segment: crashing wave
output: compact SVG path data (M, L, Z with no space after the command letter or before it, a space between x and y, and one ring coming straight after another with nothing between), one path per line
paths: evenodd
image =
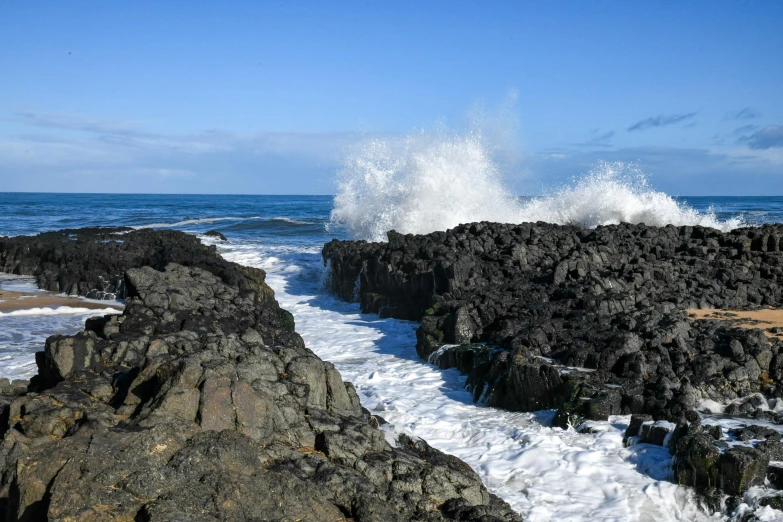
M345 161L337 180L338 188L330 223L346 227L352 238L376 241L384 241L388 230L418 234L449 229L462 223L485 221L516 223L542 221L591 227L627 222L654 225L699 225L729 230L743 224L739 219L719 220L713 212L700 212L671 196L650 187L644 174L635 166L619 162L600 162L586 175L548 195L525 200L514 196L505 186L488 145L479 133L460 134L420 132L398 139L372 140L365 143Z

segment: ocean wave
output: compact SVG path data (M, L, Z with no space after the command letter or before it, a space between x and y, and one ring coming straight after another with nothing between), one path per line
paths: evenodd
M135 226L131 227L135 229L154 228L172 228L183 227L193 225L201 225L220 222L232 222L221 225L221 230L240 230L244 231L257 229L261 230L268 227L308 227L317 226L323 229L323 224L315 222L296 219L282 216L270 217L255 216L243 217L235 217L220 217L198 218L190 219L169 223L157 223Z
M135 229L156 228L173 228L183 226L204 224L225 221L237 221L259 219L263 219L259 216L252 216L248 217L220 217L198 218L184 220L172 223L157 223L133 226L131 228Z
M326 221L322 220L306 220L292 218L274 217L232 223L221 226L219 230L228 236L243 237L263 237L268 239L273 238L278 239L283 237L290 238L302 238L324 233Z
M310 225L317 224L309 221L298 220L290 218L284 217L275 217L270 219L270 221L275 221L287 223L297 225Z
M89 308L65 306L61 306L56 308L45 308L47 307L23 309L6 312L0 312L0 318L5 317L31 316L54 315L94 314L92 315L119 314L123 312L115 308L93 309Z
M712 210L700 212L667 194L651 188L645 175L636 166L620 162L600 162L585 176L574 180L568 185L547 196L532 199L521 206L519 210L522 221L542 221L560 224L574 224L591 228L623 222L662 226L669 224L678 225L699 225L727 231L742 225L743 221L737 218L720 220Z
M653 189L642 172L632 164L600 162L586 175L547 195L523 201L508 190L492 156L492 148L479 133L458 134L422 132L398 139L368 141L346 160L338 175L338 190L329 224L345 227L354 239L384 241L389 230L405 233L425 233L452 228L462 223L485 221L516 223L541 221L590 227L628 222L655 225L702 225L729 231L744 223L739 219L720 220L713 211L700 212L667 194Z
M37 293L41 292L36 283L34 277L30 276L19 276L0 272L0 290L12 292L33 293Z

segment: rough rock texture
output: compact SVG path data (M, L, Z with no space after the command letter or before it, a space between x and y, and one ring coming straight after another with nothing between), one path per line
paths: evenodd
M585 419L604 420L611 414L651 414L654 418L679 421L703 399L735 403L732 413L778 420L767 405L767 400L781 398L783 378L783 353L780 340L757 329L738 328L729 321L688 319L687 308L748 309L783 306L783 226L738 229L728 233L701 227L655 227L625 224L591 229L542 223L514 225L481 222L459 226L449 231L415 236L388 232L389 243L332 241L323 248L323 259L330 267L332 291L349 300L358 295L363 311L422 322L417 331L417 353L444 367L456 367L466 373L475 398L495 406L524 411L557 407L556 426L578 425ZM736 400L757 393L759 404Z
M44 351L36 355L39 372L26 391L19 383L0 382L0 509L5 521L341 521L478 520L487 522L521 520L505 503L487 492L474 472L463 462L429 447L425 442L401 436L390 445L376 418L364 413L352 384L344 383L333 365L316 357L283 319L275 300L241 283L233 286L211 271L170 263L161 272L149 266L125 272L126 308L123 314L90 319L81 334L49 337ZM263 271L256 271L251 280L263 286Z
M204 235L221 241L227 241L227 238L220 232L216 230L210 230L206 232L205 231Z
M99 299L124 298L126 293L123 276L127 269L148 266L161 270L170 262L202 268L218 276L227 284L257 291L259 298L272 297L273 293L266 287L263 292L263 278L258 281L258 271L225 261L218 255L215 246L204 246L195 236L172 230L165 230L95 227L42 233L35 236L0 237L0 272L35 276L37 284L41 289Z
M783 459L783 445L780 432L768 427L752 425L724 431L717 425L704 425L696 412L689 412L687 418L676 425L665 422L656 422L648 415L633 415L624 439L626 445L645 443L669 447L673 457L673 472L675 480L681 485L694 487L701 491L720 490L729 495L738 496L751 487L765 485L765 478L771 487L778 488L782 487L780 465L769 462Z

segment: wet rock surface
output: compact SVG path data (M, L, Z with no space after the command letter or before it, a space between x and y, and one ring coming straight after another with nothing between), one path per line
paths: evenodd
M692 411L688 415L688 419L675 424L664 421L654 421L650 415L633 415L623 440L627 446L644 443L668 447L673 456L673 479L681 485L693 487L710 497L719 492L730 497L724 504L739 504L742 500L742 494L751 487L762 486L778 489L783 488L783 471L780 460L783 456L783 445L780 431L767 426L749 425L725 430L716 424L703 424L699 415Z
M379 430L382 420L363 412L353 385L344 382L332 364L320 360L306 346L264 283L264 272L214 260L213 270L173 263L126 269L124 277L126 308L123 314L89 319L82 334L51 337L35 358L40 372L25 388L24 383L0 381L0 511L6 521L175 521L227 520L232 521L431 521L450 520L521 521L504 502L487 492L477 475L464 462L431 448L424 441Z
M204 235L221 241L227 241L227 238L220 232L216 230L210 230L206 232L205 231Z
M625 224L587 229L541 223L514 225L481 222L420 236L389 233L388 243L333 241L325 245L322 256L330 268L332 291L349 300L358 295L363 311L422 322L417 331L417 352L443 367L456 367L468 375L468 387L487 404L520 411L556 408L555 425L578 426L585 420L605 420L613 414L648 414L652 419L681 423L703 400L731 404L728 414L780 422L780 408L774 407L783 392L783 356L780 339L759 328L739 328L730 318L694 320L688 317L688 309L729 309L750 310L783 305L783 226L775 225L724 232L702 227L655 227ZM745 460L764 461L741 449L730 453L737 478ZM743 476L723 489L737 492L757 480ZM683 482L713 484L707 471ZM696 455L708 450L697 441L688 445ZM657 429L649 437L664 437Z

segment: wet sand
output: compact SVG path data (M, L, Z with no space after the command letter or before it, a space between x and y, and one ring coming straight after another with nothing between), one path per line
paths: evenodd
M762 329L768 336L783 338L783 309L764 309L749 311L721 310L720 309L690 309L686 311L689 318L697 320L719 320L731 322L731 326L750 329L755 328Z
M76 298L70 298L42 292L35 293L15 292L0 290L0 311L5 313L20 310L36 308L55 308L63 306L67 306L76 308L97 309L114 308L120 310L124 309L113 301L99 302L91 302Z

